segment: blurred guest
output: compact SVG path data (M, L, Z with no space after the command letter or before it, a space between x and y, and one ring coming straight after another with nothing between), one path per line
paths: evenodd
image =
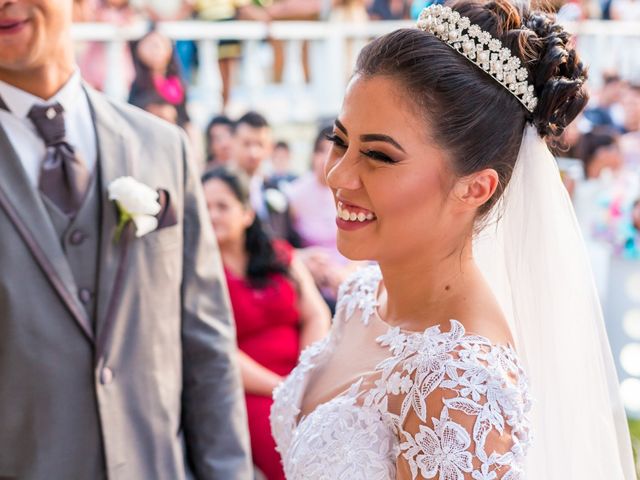
M139 107L139 99L149 92L154 93L176 108L178 115L178 124L184 127L190 122L186 107L186 87L181 78L180 73L171 40L156 30L151 30L138 41L132 43L132 47L136 76L130 90L129 102Z
M288 143L284 141L278 141L275 145L271 157L271 173L267 183L269 187L276 188L281 191L285 192L289 183L295 180L297 177L291 170L291 151Z
M623 89L621 102L623 111L623 128L625 133L632 132L636 132L640 131L640 84L633 84L631 85L627 85L627 88Z
M601 13L600 18L603 20L611 20L611 6L612 0L601 0L600 5Z
M330 325L330 315L317 290L309 273L284 242L272 241L262 228L261 223L251 206L249 198L249 180L244 173L225 167L218 167L203 176L204 189L211 220L218 240L236 323L240 366L245 391L254 463L269 480L285 480L279 455L275 449L275 443L271 435L269 420L273 390L294 367L301 349L325 336Z
M577 146L580 140L582 133L580 127L583 123L580 117L567 126L559 138L559 139L551 143L550 147L554 155L558 157L573 158L578 158ZM592 126L587 123L588 127Z
M624 134L620 139L620 144L625 164L630 169L640 171L640 85L629 85L624 93L622 103L624 111Z
M270 20L288 20L299 21L318 20L325 21L329 20L336 21L359 21L364 13L365 17L367 12L360 8L363 0L276 0L262 2L265 6L265 10ZM278 83L282 81L285 59L284 42L280 40L270 40L274 56L273 65L274 82ZM301 60L306 82L310 81L309 41L304 41L302 45L302 56Z
M194 0L194 10L196 18L200 20L211 21L252 20L267 21L268 17L263 9L258 6L252 5L251 0ZM236 39L227 39L219 41L218 56L219 69L222 81L222 111L226 108L230 95L233 69L241 55L241 43Z
M607 281L611 254L610 242L602 242L603 232L610 229L602 226L611 222L603 221L603 211L608 211L611 198L618 198L618 191L626 190L622 176L615 176L623 167L622 157L618 144L619 134L614 128L600 126L581 136L575 150L583 164L585 179L576 184L573 199L576 215L582 230L594 272L597 286L602 303L607 301L608 287Z
M636 199L633 204L632 215L632 224L636 231L640 231L640 199Z
M206 129L206 142L207 164L209 168L216 166L225 165L231 161L233 141L233 134L234 126L233 121L224 115L218 115L211 119Z
M191 123L186 106L187 96L186 86L181 77L173 45L171 40L153 28L139 40L131 44L136 75L129 94L129 103L145 109L144 103L151 104L153 111L165 115L175 116L175 123L184 129L188 135L197 160L201 160L202 156L201 135ZM158 101L149 101L155 97ZM175 114L169 111L175 109Z
M320 131L315 139L310 171L291 184L287 192L289 199L294 228L300 237L302 249L300 255L313 277L328 304L333 308L339 286L354 268L354 264L346 259L338 252L336 242L337 238L336 211L334 196L325 181L324 162L333 144L326 137L332 135L332 127L326 127Z
M590 100L588 108L584 111L584 117L594 125L600 125L611 126L622 131L623 127L622 123L624 115L622 111L621 100L626 87L625 83L616 72L606 72L603 76L603 85Z
M557 11L557 17L560 21L565 22L581 21L589 18L590 14L589 7L590 0L567 0L561 5Z
M153 22L168 21L176 21L188 18L193 14L193 0L130 0L130 4L145 14L147 18Z
M331 21L356 22L367 22L369 19L369 15L367 11L365 0L340 0L332 4L328 18Z
M147 18L153 22L170 21L180 21L192 18L193 14L193 0L131 0L132 5L145 14ZM190 84L191 76L191 62L195 56L196 46L192 40L177 40L175 43L175 51L179 62L182 75L186 82Z
M91 6L87 0L73 0L73 12L72 16L73 22L83 22L92 20L91 10Z
M103 42L90 42L81 55L78 62L83 78L92 86L100 91L104 90L109 66L107 51L107 45ZM93 12L90 18L86 18L86 21L103 22L122 27L131 24L140 19L139 15L127 0L94 0L91 4L87 3L85 12L89 11ZM126 44L122 44L122 48L119 68L128 89L134 79L135 73L130 50Z
M610 8L611 18L615 20L635 21L640 20L640 0L612 0Z
M412 0L373 0L371 7L369 9L369 14L372 19L377 20L403 20L411 18L411 14Z
M273 145L271 129L266 119L260 114L256 112L248 112L236 122L234 130L232 155L234 164L244 171L250 178L250 195L252 207L274 237L286 240L295 247L299 246L300 241L292 225L286 196L276 188L272 188L265 182L264 167L273 150Z
M583 135L580 139L577 148L579 158L583 161L585 176L588 179L595 179L599 178L604 174L613 174L618 172L623 166L623 160L619 144L619 133L615 130L609 127L597 127L593 130Z
M166 121L175 125L178 125L178 112L175 106L170 103L153 91L149 91L139 95L138 99L136 101L137 106L150 113Z

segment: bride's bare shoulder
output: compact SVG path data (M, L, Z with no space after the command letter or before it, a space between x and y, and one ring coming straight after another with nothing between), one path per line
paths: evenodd
M506 317L499 303L486 283L482 281L472 287L452 305L452 312L451 319L457 320L465 329L466 333L486 337L492 344L501 345L514 345L513 336ZM441 323L441 329L449 328L449 318Z

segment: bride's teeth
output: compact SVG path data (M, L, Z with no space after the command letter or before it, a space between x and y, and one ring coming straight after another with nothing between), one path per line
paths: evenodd
M356 221L361 222L370 221L375 219L375 215L371 212L366 213L362 212L354 213L347 210L342 202L337 202L337 217L345 221Z

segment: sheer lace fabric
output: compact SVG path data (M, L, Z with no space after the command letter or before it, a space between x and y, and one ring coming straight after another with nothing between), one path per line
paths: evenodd
M311 346L301 354L299 365L275 391L271 417L272 429L289 480L316 479L394 479L401 470L407 477L449 480L512 480L524 478L522 470L530 439L528 414L530 406L526 377L512 348L493 344L485 337L467 334L459 321L450 320L450 331L442 331L437 325L422 332L408 332L387 326L377 315L376 293L382 276L377 267L368 267L357 272L342 286L333 327L327 338Z

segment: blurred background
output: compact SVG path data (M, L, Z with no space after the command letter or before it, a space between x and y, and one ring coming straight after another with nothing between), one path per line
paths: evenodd
M274 236L286 240L299 252L329 307L333 307L337 286L354 267L336 251L333 202L321 175L321 164L330 144L320 135L338 113L346 84L359 49L371 38L401 27L410 27L421 10L432 2L421 0L75 0L77 57L84 79L112 97L129 102L185 129L202 171L230 163L241 166L251 179L251 204ZM567 129L555 151L564 181L573 199L591 257L636 451L640 446L640 0L558 0L546 4L574 35L578 50L590 70L590 104L586 111Z

